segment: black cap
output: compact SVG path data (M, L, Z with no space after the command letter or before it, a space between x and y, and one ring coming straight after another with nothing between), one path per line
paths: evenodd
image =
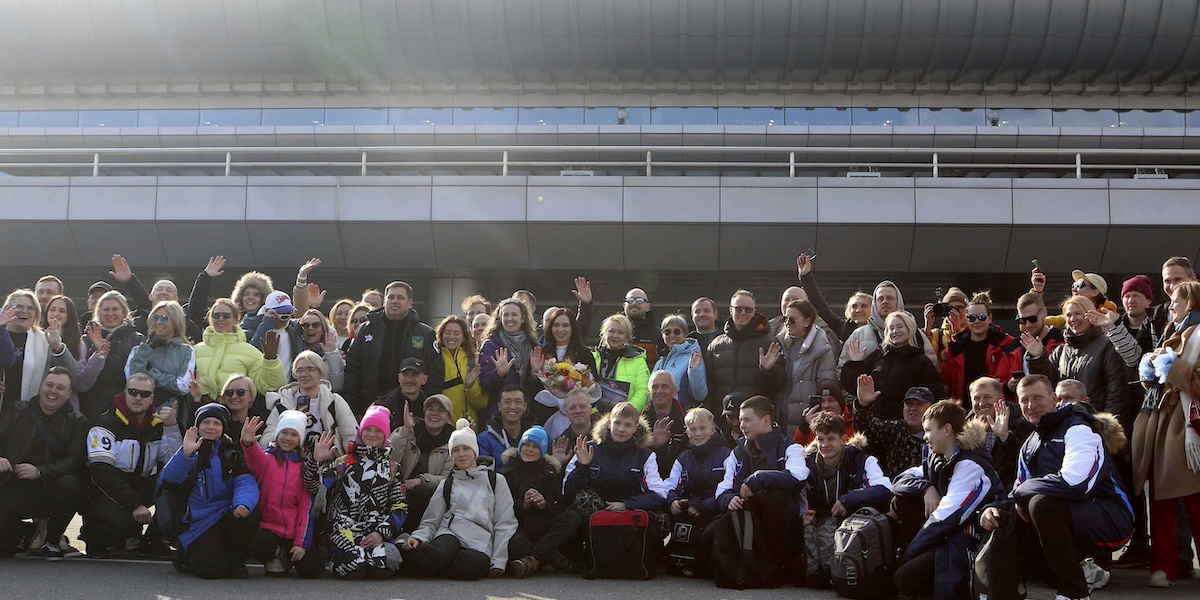
M932 404L936 402L936 400L933 394L927 387L919 386L909 387L904 397L905 402L910 399L918 400L927 403Z
M417 358L410 357L402 360L400 364L399 371L400 372L407 370L414 370L421 374L426 374L424 361Z
M216 418L222 422L223 430L227 429L231 414L228 408L218 403L211 403L201 406L196 410L194 423L198 426L205 418Z
M113 287L106 282L102 281L97 281L90 286L88 290L89 295L94 291L98 289L102 289L106 292L113 291Z

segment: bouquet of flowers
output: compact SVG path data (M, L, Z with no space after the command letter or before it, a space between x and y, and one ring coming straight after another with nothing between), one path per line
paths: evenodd
M573 364L567 361L558 362L547 360L543 372L538 375L548 391L560 398L565 397L567 393L576 388L588 389L595 385L595 378L586 365L579 363Z

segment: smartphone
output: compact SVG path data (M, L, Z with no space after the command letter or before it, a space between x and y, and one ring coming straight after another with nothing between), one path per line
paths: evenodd
M824 396L818 395L810 395L809 397L808 408L810 409L814 407L820 407Z
M304 412L309 410L311 400L309 396L300 395L296 397L296 405L295 410L298 410Z
M1040 269L1039 264L1037 259L1036 258L1031 260L1031 264L1033 268L1033 271L1037 272L1041 272Z
M1011 373L1011 378L1020 381L1018 380L1022 379L1025 375L1024 371L1020 370L1016 370Z

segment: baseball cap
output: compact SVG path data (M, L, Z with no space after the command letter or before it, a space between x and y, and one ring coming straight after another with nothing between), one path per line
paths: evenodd
M268 295L263 307L262 306L257 314L264 315L269 310L274 310L280 314L289 314L293 312L294 308L288 295L281 291L274 291Z
M423 361L418 358L410 357L402 360L399 368L399 372L403 372L406 370L414 370L418 372L418 374L425 374L425 366Z
M918 400L927 403L932 404L936 402L936 400L932 392L927 387L919 386L915 386L909 388L905 394L904 399L906 401L910 399Z

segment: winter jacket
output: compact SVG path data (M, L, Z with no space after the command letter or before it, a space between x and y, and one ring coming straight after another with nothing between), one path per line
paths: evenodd
M322 381L317 398L310 400L309 414L321 420L319 429L311 423L305 438L306 444L312 432L332 431L336 434L337 447L344 453L348 451L348 444L357 437L358 423L349 405L340 395L333 392L327 382ZM266 393L266 407L268 411L265 429L259 444L265 449L275 437L275 429L280 415L283 411L297 409L297 397L301 395L300 383L290 383L276 392Z
M400 465L400 472L405 480L417 477L421 478L424 483L435 485L449 475L454 466L449 454L449 447L443 444L430 451L427 464L428 468L427 472L417 475L415 471L421 456L421 451L418 446L413 432L404 427L399 427L394 430L389 437L389 444L392 448L391 459ZM413 428L424 428L423 420L418 418L414 422ZM454 424L447 424L444 426L452 428Z
M627 509L653 511L665 508L667 490L658 470L657 459L654 452L649 448L649 431L640 429L631 440L620 442L612 441L605 426L602 431L594 431L590 445L594 451L592 462L587 465L580 464L577 456L573 457L566 468L563 486L563 494L570 502L580 490L586 487L596 492L603 500L611 502L624 502Z
M368 320L359 327L346 358L345 375L342 393L356 415L361 415L381 395L399 383L393 383L387 388L381 389L379 385L381 363L384 357L383 348L387 319L382 308L368 313ZM413 308L405 318L395 324L399 329L396 333L395 360L397 365L404 358L418 358L424 362L428 381L422 388L426 394L431 395L442 392L445 380L444 366L435 346L436 335L433 329L421 322L418 314ZM388 374L390 382L398 382L396 374Z
M738 440L732 452L725 462L725 477L716 489L717 503L721 511L727 510L731 499L739 494L741 485L745 484L755 493L765 490L780 490L796 494L796 508L800 506L800 495L809 476L809 470L805 460L804 448L785 436L779 429L775 429L749 442L744 438Z
M1163 499L1185 497L1200 493L1200 476L1188 467L1186 455L1186 432L1189 425L1183 410L1183 397L1200 388L1200 364L1188 364L1183 355L1189 343L1200 343L1194 336L1200 328L1192 326L1181 332L1172 325L1168 328L1169 336L1162 345L1179 353L1167 374L1167 382L1160 387L1157 407L1149 401L1143 405L1134 423L1131 439L1134 477L1133 491L1140 495L1146 481L1152 478L1155 499Z
M501 415L497 412L488 423L484 430L477 435L478 451L478 457L486 456L492 458L494 464L499 465L503 464L503 453L510 448L518 448L521 433L514 438L508 436L503 427ZM521 419L518 431L523 432L536 424L533 415L525 413Z
M508 385L520 386L528 399L543 388L541 381L532 371L529 364L524 365L525 373L523 377L515 361L503 377L498 374L495 362L495 353L504 347L499 333L495 333L481 345L479 352L480 368L479 384L488 395L487 405L478 412L478 418L485 423L490 421L497 412L501 390ZM529 340L532 350L534 340Z
M77 363L71 351L64 342L62 352L56 354L51 351L48 340L42 331L38 329L31 329L28 333L23 351L21 389L19 398L35 398L40 392L40 387L46 373L51 367L58 366L64 367L71 373L73 382L77 373ZM12 341L6 329L5 336L11 345Z
M244 333L239 327L228 333L218 333L210 326L204 330L203 341L195 347L196 359L196 375L200 382L202 394L211 398L217 397L229 376L236 373L249 376L254 383L257 390L264 395L277 390L288 381L279 358L265 359L260 349L248 343Z
M699 343L694 339L688 338L672 347L665 355L660 357L651 371L664 370L670 372L677 389L677 399L686 410L702 405L708 396L708 389L703 362L695 368L689 367L691 358L693 352L699 349Z
M85 445L88 429L85 419L65 405L51 415L45 415L35 397L32 401L18 403L0 418L0 457L7 458L12 465L27 463L37 467L42 479L53 479L66 475L83 476L85 463ZM60 447L56 448L47 445L40 433L36 424L38 420L43 421ZM13 471L0 474L0 492L8 485L17 480Z
M158 338L150 338L132 351L125 366L125 378L139 372L145 372L155 381L155 406L161 406L188 395L188 386L196 367L196 356L194 347L175 338L164 340Z
M387 550L383 545L368 551L359 545L366 536L376 532L390 545L400 533L407 514L407 507L402 490L402 479L396 465L387 457L390 450L386 445L379 448L363 445L352 447L350 454L322 467L322 483L328 491L328 518L331 567L335 574L343 577L364 565L379 568L387 568Z
M190 457L184 455L182 448L174 454L161 472L161 483L182 486L191 478L193 483L184 515L176 515L186 529L179 536L185 550L198 538L238 506L242 506L252 511L257 507L259 499L259 488L254 478L247 470L244 457L237 444L224 435L220 440L203 442L202 448ZM199 470L199 461L201 453L211 452L208 469Z
M658 470L660 474L670 473L673 465L678 456L688 448L688 440L686 435L685 414L682 406L677 399L671 403L667 416L672 422L668 439L664 445L657 447L652 447L656 455L658 463ZM641 414L652 428L660 417L655 410L651 402L645 406Z
M344 384L345 360L338 349L323 351L319 346L315 348L309 348L303 338L303 330L300 325L298 317L289 320L284 328L288 335L289 351L286 355L280 347L280 357L286 357L289 364L281 365L286 384L295 381L291 363L302 351L311 350L322 356L326 369L325 377L335 392L341 392ZM266 334L275 328L274 320L265 317L248 342L261 352ZM269 388L260 388L260 392L273 391L279 387Z
M1004 384L1011 378L1014 371L1024 371L1020 356L1015 350L1022 345L1019 341L1003 332L998 326L993 325L988 330L986 340L987 345L986 358L987 376L994 378ZM965 381L965 353L972 333L967 329L955 336L946 349L945 358L941 366L941 380L950 396L960 398L964 409L971 411L971 401L968 386L971 382Z
M871 316L867 325L855 329L844 345L838 360L838 369L840 374L849 360L850 341L858 341L868 357L880 347L884 338L886 315L879 313L877 306L873 301L871 309ZM919 336L917 342L926 357L935 368L938 363L938 359L934 351L933 345L922 331L912 332L912 336ZM871 296L876 296L880 287L888 286L896 290L897 306L896 311L905 311L903 296L898 287L893 282L886 280L877 285ZM847 388L847 390L854 390L853 386Z
M1045 324L1059 328L1065 328L1067 321L1065 313L1058 315L1048 315L1045 319ZM1113 300L1106 299L1103 305L1099 307L1107 310L1113 313L1117 313L1120 308ZM1030 291L1036 291L1031 289Z
M439 352L443 361L445 380L442 394L450 398L452 406L451 422L457 422L458 418L469 417L474 423L479 423L478 411L487 408L489 398L482 386L481 378L477 378L473 385L468 388L465 384L465 377L479 362L478 356L470 357L461 349L455 352L442 348Z
M503 475L497 474L494 490L487 472L493 469L492 460L482 456L477 466L464 470L455 468L448 477L455 479L451 488L449 507L445 502L443 488L449 483L448 479L441 482L431 498L418 528L411 537L425 544L442 535L453 535L464 548L481 552L489 557L491 569L508 569L508 544L519 525L514 513L512 493Z
M667 354L668 350L662 338L660 329L661 321L652 310L646 312L641 319L630 318L633 328L630 344L638 347L645 351L644 356L648 367L656 363L659 358Z
M992 464L1006 490L1010 488L1016 477L1016 467L1020 450L1026 440L1035 429L1033 425L1023 417L1020 407L1015 402L1007 402L1009 413L1009 434L1007 440L1001 442L991 427L987 427L985 447L979 451L984 452L990 456ZM967 415L968 420L980 418L974 410Z
M833 312L818 288L814 274L810 272L800 278L800 285L805 291L810 301L817 312L819 318L823 320L835 333L840 341L845 342L859 326L851 320Z
M260 491L259 505L261 516L259 528L272 532L282 540L289 540L293 546L312 548L312 543L309 519L312 498L304 484L303 473L306 463L303 457L296 451L285 452L273 447L265 451L256 444L246 446L243 442L242 447L248 469L258 482Z
M113 397L124 391L127 381L124 368L133 349L145 342L145 337L136 331L132 325L123 325L112 331L102 330L102 334L108 336L109 350L107 356L98 356L89 338L85 335L83 341L86 348L86 358L81 358L77 363L77 376L73 387L79 395L84 415L101 416L111 408Z
M623 348L622 353L618 359L613 379L617 381L629 384L627 401L641 411L648 401L648 391L649 369L644 358L645 352L641 347L630 344ZM602 368L601 349L593 352L593 358L598 370ZM601 373L597 373L598 378L602 377Z
M949 458L933 453L929 454L920 466L913 467L896 478L895 489L897 495L922 498L927 488L934 487L942 498L906 550L903 560L907 561L936 548L935 600L954 600L967 596L973 571L973 555L984 533L977 522L976 511L1003 494L1003 486L983 447L987 434L987 425L979 420L968 421L959 435L955 451Z
M147 306L149 302L149 292L134 273L129 281L118 285L124 288L123 292L129 306L133 327L140 333L149 338L147 320L153 305ZM193 313L189 302L182 305L185 313L185 321L186 337L189 343L195 343L201 340L202 334L202 329L197 322L187 316ZM207 285L211 286L211 279L202 271L198 277L196 285L200 284L201 277L208 278ZM200 309L207 310L207 304ZM193 288L193 294L197 293Z
M1107 412L1117 415L1123 415L1126 409L1128 375L1124 362L1100 328L1092 327L1081 334L1065 333L1066 343L1057 347L1051 352L1032 359L1027 354L1025 358L1029 372L1046 375L1055 383L1068 378L1077 379L1084 384L1092 405L1100 412Z
M685 500L693 507L710 516L720 513L723 509L717 506L716 489L725 477L725 462L731 453L731 449L723 436L715 432L708 441L699 446L690 445L675 461L664 484L668 491L666 501Z
M562 496L562 486L563 476L561 463L553 456L545 455L536 462L526 462L521 459L518 448L511 448L504 451L502 471L514 501L514 512L519 523L523 525L546 521L568 508ZM530 489L539 491L545 500L545 508L532 507L524 508L523 498Z
M778 403L779 417L781 424L786 426L786 433L794 436L798 428L802 427L805 422L803 412L807 409L810 396L820 395L819 382L837 379L836 357L822 330L813 325L803 340L789 338L785 332L781 332L776 338L784 352L779 360L785 364L786 378Z
M735 326L732 319L726 322L723 334L712 340L706 360L706 373L709 391L706 407L715 414L720 414L724 409L723 403L726 396L732 393L740 393L746 396L763 395L773 400L785 381L785 367L781 359L768 373L761 370L759 363L759 350L766 351L774 340L770 335L770 325L765 317L756 313L747 325L739 331Z
M136 427L126 412L123 392L114 403L114 408L100 417L88 432L86 445L88 469L93 489L131 513L139 505L149 507L154 499L144 497L145 482L156 480L161 469L182 446L182 436L178 427L165 427L160 419L149 411L144 415L140 427Z
M892 482L882 471L877 458L867 453L867 439L861 435L855 435L844 446L841 461L836 469L835 486L830 488L821 473L820 457L816 440L805 447L806 464L808 469L807 488L808 508L817 512L818 517L827 516L835 504L840 502L849 514L865 506L871 506L882 512L888 512L892 496Z
M908 389L915 386L928 387L937 400L945 399L946 395L940 374L920 349L910 345L900 346L884 346L882 350L869 354L864 361L847 361L841 373L840 382L844 389L857 391L857 378L863 374L870 374L880 395L873 403L872 409L877 417L886 420L900 419L903 413L904 397Z
M883 420L873 414L873 406L869 408L862 406L856 399L853 404L854 424L855 431L863 435L867 438L872 454L878 457L885 474L894 477L907 469L920 464L926 447L923 437L923 432L910 433L904 421L899 419Z

